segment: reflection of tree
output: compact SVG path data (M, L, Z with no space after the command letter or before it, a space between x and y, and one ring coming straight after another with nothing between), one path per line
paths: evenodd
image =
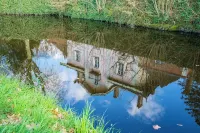
M40 69L41 67L41 71L40 73L42 81L42 84L45 90L45 93L48 94L53 94L53 96L57 96L60 94L60 90L66 86L67 85L63 82L62 75L61 77L60 72L57 71L58 67L57 68L57 63L55 63L51 64L51 61L55 59L53 58L56 57L58 55L62 54L63 58L64 56L63 52L52 43L50 43L46 40L42 40L40 43L40 44L36 51L35 49L34 56L36 60L35 61L35 62ZM42 60L40 63L40 60L37 61L38 58L45 58L45 60ZM61 58L56 58L56 60L58 60ZM58 61L59 66L60 64L60 62ZM43 64L40 64L41 63Z
M40 80L40 82L44 82L43 81L41 77L39 68L36 65L32 60L31 48L30 43L34 43L35 45L35 42L28 39L24 40L1 40L0 51L0 57L1 61L4 57L7 61L6 63L8 64L9 68L5 68L8 69L15 75L18 75L20 79L28 83L33 84L33 74L36 75L34 76Z
M59 90L58 88L62 88L63 85L60 78L58 77L59 75L53 70L55 70L54 66L51 67L47 64L44 66L49 67L43 72L41 72L39 64L33 60L33 55L37 61L38 56L39 57L45 57L54 56L57 54L56 47L52 47L53 45L48 44L47 41L42 41L44 42L35 41L27 39L23 40L1 40L0 38L0 65L2 64L6 64L6 67L3 66L5 70L9 70L11 71L13 75L17 75L19 79L27 83L28 84L35 85L42 89L42 90L45 94L50 92L51 93L57 94ZM43 42L47 45L42 45Z
M148 58L155 60L159 60L170 63L175 64L182 67L191 67L193 63L192 59L196 56L195 53L198 52L200 40L198 36L194 36L186 35L184 36L171 33L154 31L150 30L137 28L133 29L121 27L105 25L106 24L84 21L72 21L67 23L66 28L68 39L79 42L89 44L103 48L112 49L122 52L132 54L130 55L140 56Z
M13 71L14 74L16 74L20 68L20 66L22 66L24 61L26 60L26 54L25 49L24 42L20 40L8 40L10 41L5 40L1 40L0 51L0 57L2 57L6 58L7 62L9 65L9 69Z
M195 55L193 59L192 57L193 64L193 68L192 66L193 71L190 72L187 78L182 81L179 82L183 89L182 96L182 100L183 98L184 102L187 106L186 110L187 110L190 115L195 118L195 122L199 125L200 125L200 82L199 84L200 80L199 75L200 75L199 64L199 51L197 51L193 54Z
M190 92L187 94L183 94L182 98L183 98L185 102L184 102L187 106L186 110L187 110L189 114L195 118L195 122L199 125L200 125L200 84L194 81L193 80ZM188 83L184 82L183 81L182 85L186 85ZM186 88L185 88L183 89L188 89Z

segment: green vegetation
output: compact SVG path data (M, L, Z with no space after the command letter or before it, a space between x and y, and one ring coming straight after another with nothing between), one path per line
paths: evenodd
M22 83L15 79L6 77L4 76L0 76L0 91L1 89L0 98L0 129L1 133L10 133L16 132L25 133L29 132L42 133L50 132L69 133L104 133L111 132L111 129L104 130L104 124L102 119L98 120L91 116L92 110L91 112L89 103L86 108L85 108L80 116L76 115L71 109L64 110L56 106L56 102L52 98L45 96L38 92L38 90L31 87Z
M200 31L200 1L196 0L20 0L20 2L17 0L0 0L0 13L3 14L57 14L67 16L74 18L80 18L112 22L116 22L120 24L136 25L150 27L165 30L178 31L176 30L195 31Z
M56 11L50 6L49 1L50 0L1 0L0 3L0 13L3 14L14 14L18 15L19 14L37 14L35 15L44 14L52 14Z

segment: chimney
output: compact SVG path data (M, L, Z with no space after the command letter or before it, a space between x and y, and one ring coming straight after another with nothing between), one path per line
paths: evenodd
M117 98L118 98L119 94L119 88L115 88L114 91L114 96L112 97Z
M142 107L143 105L143 96L139 95L138 97L137 104L138 109Z

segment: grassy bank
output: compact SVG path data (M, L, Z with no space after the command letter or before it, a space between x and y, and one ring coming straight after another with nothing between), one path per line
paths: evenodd
M3 14L57 14L67 16L74 18L80 18L112 22L116 22L120 24L126 24L131 26L136 25L166 30L176 31L178 30L193 31L200 32L200 1L196 0L150 0L19 0L21 1L15 0L2 0L0 3L0 13Z
M17 80L5 77L6 76L0 76L0 92L1 90L0 97L0 133L11 133L15 132L24 133L30 132L41 133L53 132L66 133L98 133L111 132L111 130L104 130L104 122L94 119L91 115L90 107L88 106L84 109L81 115L79 116L69 109L65 111L57 106L55 101L53 99L44 96L35 89L22 83Z

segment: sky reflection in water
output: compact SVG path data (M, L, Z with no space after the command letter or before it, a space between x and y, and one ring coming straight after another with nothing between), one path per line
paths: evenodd
M143 98L143 104L141 108L137 108L138 96L124 89L120 89L120 93L117 99L113 98L114 93L112 90L109 94L91 96L86 89L78 83L74 83L78 76L76 71L60 64L61 62L67 63L67 60L62 53L55 45L48 43L46 47L50 47L53 49L54 53L43 52L34 54L33 60L37 65L42 73L45 75L49 75L46 82L51 83L51 84L47 86L48 90L57 90L56 93L58 93L63 107L69 105L75 108L76 111L80 113L80 112L84 106L86 101L92 101L92 108L95 109L94 115L104 115L106 119L110 121L110 124L116 124L116 127L121 128L123 132L133 132L137 131L148 132L154 132L151 125L158 124L163 128L159 129L164 132L166 131L177 131L186 132L190 129L196 127L199 131L199 127L195 124L190 124L194 122L194 121L186 111L183 111L186 107L183 100L179 98L181 98L182 87L177 83L184 80L180 78L164 87L157 87L154 95L151 95L146 98ZM182 127L178 127L177 124L181 124L185 126ZM41 42L41 47L45 47ZM187 119L187 121L184 120Z
M200 41L198 37L178 35L140 29L130 29L123 27L108 26L100 23L80 22L70 20L66 20L61 25L57 19L47 18L43 18L48 24L42 22L39 18L30 19L23 18L28 22L27 26L22 28L19 23L12 21L16 31L9 31L9 27L3 26L0 32L0 68L0 72L12 75L18 75L20 79L27 82L42 87L44 85L43 92L48 95L55 95L62 107L71 106L80 114L85 105L86 101L92 102L92 109L95 109L94 115L99 116L104 116L106 121L109 121L108 127L114 124L116 128L121 129L123 133L152 133L156 132L165 133L173 132L178 133L200 133L200 89L199 85L200 81L199 58L199 48L197 45ZM158 131L154 130L152 126L157 124L162 127ZM38 23L40 30L34 28L33 24ZM2 21L9 21L13 18L7 18ZM58 38L56 39L40 39L42 38ZM17 32L19 28L21 35ZM176 124L182 124L182 127ZM19 21L23 21L22 17Z

